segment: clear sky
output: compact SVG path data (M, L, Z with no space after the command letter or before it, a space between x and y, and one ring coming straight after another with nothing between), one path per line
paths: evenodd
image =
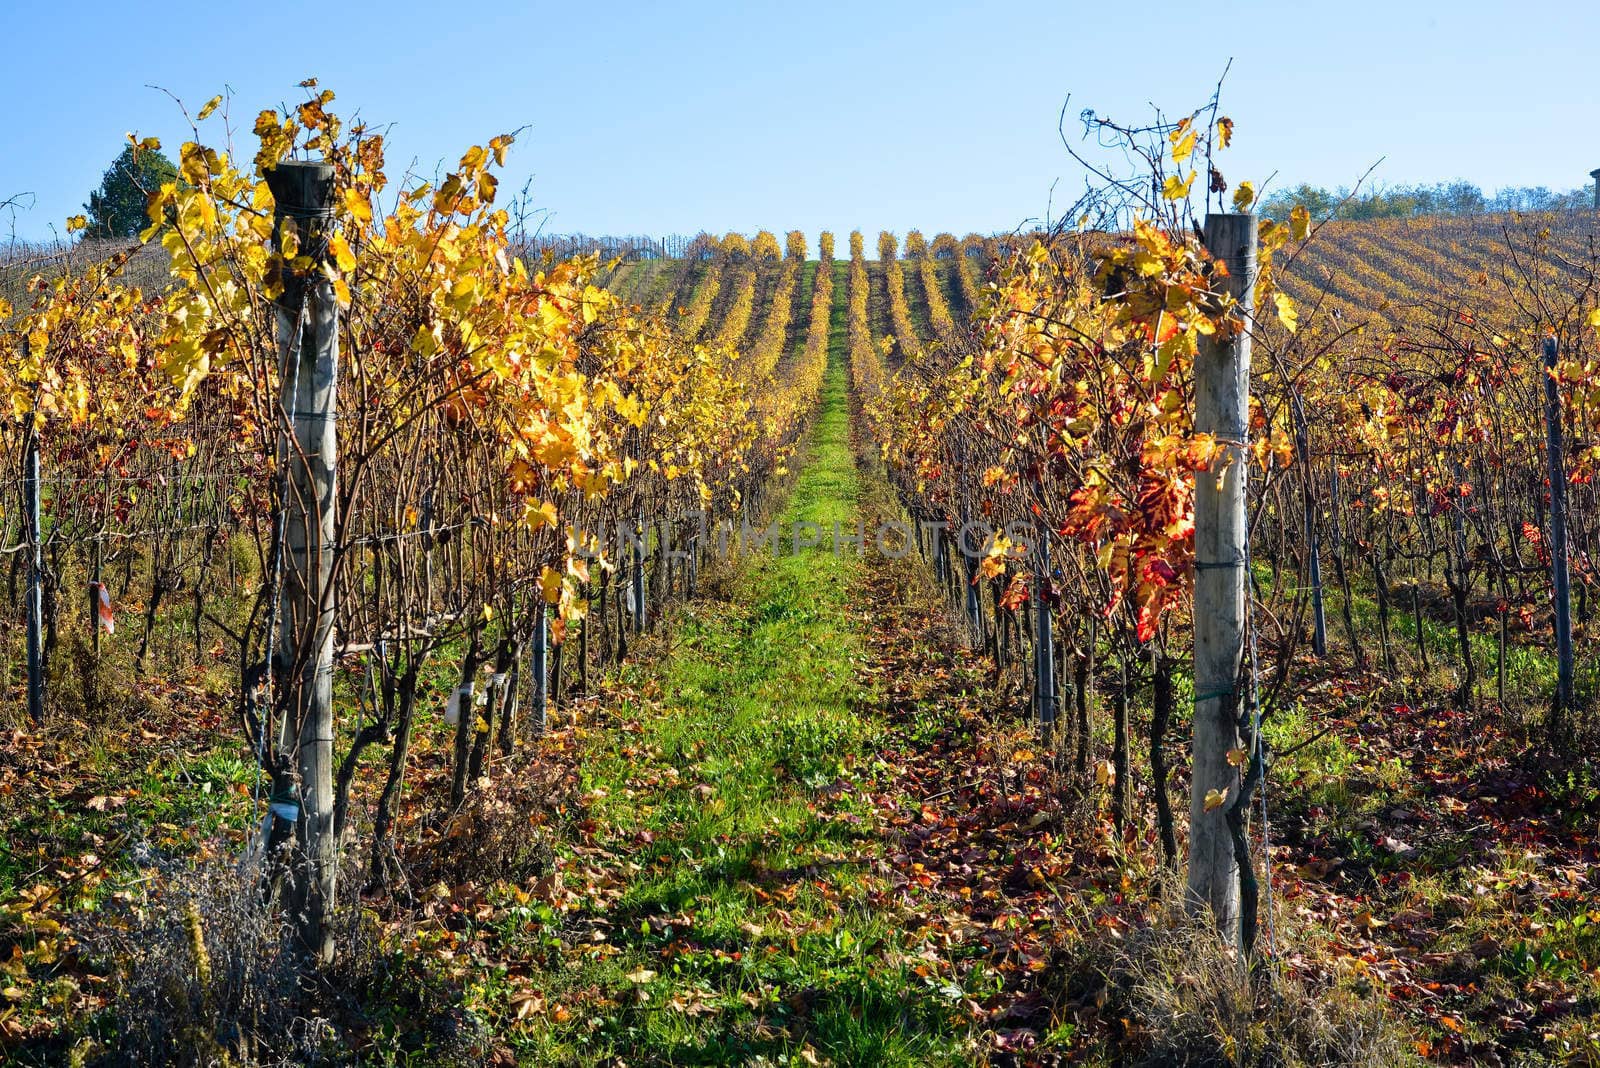
M392 125L390 165L453 163L467 145L525 124L501 188L517 188L528 178L554 232L651 233L741 230L1007 230L1048 211L1052 181L1062 179L1058 205L1082 181L1056 136L1063 102L1121 119L1148 116L1151 102L1174 114L1202 104L1231 56L1223 110L1237 121L1236 143L1222 167L1229 178L1342 185L1387 156L1376 177L1389 183L1466 178L1490 191L1505 184L1576 188L1600 162L1593 67L1600 40L1600 6L1593 4L1391 3L1096 4L1003 0L980 4L813 0L641 4L614 0L559 3L192 3L11 0L0 23L7 44L0 68L0 197L32 192L35 206L16 215L17 237L42 239L81 205L130 130L160 136L174 155L187 130L159 84L195 107L229 87L242 149L258 109L302 97L296 83L311 74L338 94L335 109Z

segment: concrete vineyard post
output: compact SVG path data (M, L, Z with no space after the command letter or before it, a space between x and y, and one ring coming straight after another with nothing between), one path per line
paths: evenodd
M1252 311L1257 258L1257 228L1254 214L1210 214L1206 219L1205 240L1208 251L1225 265L1229 274L1218 282L1222 292L1237 302L1238 331L1229 337L1220 332L1202 338L1195 366L1195 432L1214 435L1219 447L1210 469L1197 474L1195 496L1194 684L1193 753L1187 890L1191 908L1208 912L1228 943L1240 944L1240 874L1226 815L1241 788L1239 712L1246 609L1246 518L1248 403L1250 360L1249 322Z
M1544 340L1543 352L1545 414L1547 437L1547 470L1550 492L1550 548L1553 588L1554 628L1558 661L1556 708L1561 715L1571 707L1574 669L1573 661L1566 512L1566 481L1561 407L1556 378L1558 344L1554 336Z
M295 753L299 772L300 802L292 902L304 948L324 961L332 960L336 865L332 819L332 692L336 459L336 400L338 373L338 311L331 283L315 268L302 278L286 275L284 292L277 302L282 408L291 421L292 433L285 443L288 496L282 505L287 511L279 647L289 694L278 747L281 753ZM300 252L318 263L325 258L332 219L333 169L329 163L284 161L265 174L276 203L275 238L281 248L285 231L293 228Z

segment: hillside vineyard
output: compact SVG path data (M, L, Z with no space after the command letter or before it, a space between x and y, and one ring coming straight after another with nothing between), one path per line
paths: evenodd
M1596 1051L1594 612L1600 539L1597 213L1583 210L1323 222L1301 207L1268 219L1249 185L1222 177L1233 126L1212 107L1158 129L1150 176L1084 202L1057 228L1008 234L767 232L660 239L530 239L497 196L510 136L469 148L437 183L393 177L379 133L341 121L314 82L304 104L257 117L249 150L226 154L209 103L136 244L81 243L0 262L5 703L0 740L0 1038L27 1063L338 1063L415 1055L418 1063L1185 1063L1178 1051L1273 1049L1284 1064L1591 1063Z

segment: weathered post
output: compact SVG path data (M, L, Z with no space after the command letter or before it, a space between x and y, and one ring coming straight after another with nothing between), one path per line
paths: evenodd
M1035 650L1035 690L1038 720L1046 743L1051 743L1056 716L1056 706L1052 617L1050 605L1051 585L1051 569L1048 533L1042 522L1037 528L1039 533L1038 568L1035 578L1035 598L1037 602Z
M644 631L647 619L646 608L646 598L647 594L645 578L644 549L645 529L642 515L635 519L631 551L631 575L633 594L632 604L633 612L633 631L636 636Z
M44 720L44 692L42 641L43 624L42 579L43 575L41 509L41 484L40 461L37 429L30 425L27 436L26 469L23 489L28 541L28 569L26 649L28 680L27 702L30 719L37 724Z
M960 441L956 454L961 496L959 544L963 559L965 588L964 597L964 606L967 624L976 641L981 644L984 639L983 625L978 587L976 583L978 564L977 553L970 540L969 484L968 461L965 441Z
M332 960L336 869L333 828L332 747L334 731L332 701L337 380L338 376L337 307L331 285L318 267L326 256L332 218L334 167L324 162L283 161L265 174L276 204L274 238L279 251L290 240L315 266L301 274L284 265L284 290L276 303L282 408L293 430L284 440L287 491L284 564L279 645L286 696L278 743L280 755L294 754L299 778L300 803L291 899L304 948L322 961Z
M1210 911L1218 929L1230 944L1240 945L1240 872L1225 812L1241 790L1239 711L1239 688L1245 636L1247 519L1246 515L1248 404L1250 341L1247 325L1252 311L1257 258L1257 228L1254 214L1213 214L1206 217L1206 249L1228 269L1220 291L1235 302L1239 329L1203 336L1195 365L1195 432L1214 435L1219 447L1210 469L1196 475L1194 629L1195 655L1193 754L1187 887L1191 908Z
M973 554L963 554L966 565L965 584L965 608L968 626L976 641L981 645L985 639L984 627L979 588L977 584L978 558Z
M701 553L706 531L706 518L704 513L697 513L695 532L690 537L689 549L686 561L685 597L690 600L696 598L699 565Z
M588 696L589 634L589 624L590 614L586 613L578 622L577 668L578 672L578 692L584 696ZM590 600L590 584L584 583L584 600ZM602 602L600 616L603 623L604 617L604 606Z
M548 715L548 604L541 598L537 606L532 655L533 715L533 732L536 736L544 734L547 729Z
M1566 481L1561 407L1556 379L1558 348L1557 338L1548 337L1543 346L1545 413L1547 436L1547 471L1550 489L1550 543L1553 586L1554 627L1558 659L1557 714L1564 715L1572 703L1573 662L1566 513Z
M1319 541L1315 520L1315 497L1310 476L1310 454L1309 429L1300 395L1296 390L1291 394L1292 410L1295 423L1296 451L1301 467L1301 478L1304 532L1309 560L1309 579L1311 584L1313 617L1313 653L1320 659L1327 655L1326 623Z

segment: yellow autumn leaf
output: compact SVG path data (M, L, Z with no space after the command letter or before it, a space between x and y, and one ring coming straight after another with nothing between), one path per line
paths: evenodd
M66 221L66 226L68 233L73 233L85 229L87 225L86 215L78 214L69 217Z
M628 395L618 399L615 406L619 415L635 427L643 426L645 419L644 410L638 398L633 395Z
M1255 190L1252 183L1245 181L1239 184L1234 193L1232 200L1233 205L1238 212L1248 212L1252 207L1256 198Z
M435 329L426 324L421 324L412 339L411 349L426 359L434 355L440 348L439 338L435 334Z
M1589 312L1587 318L1588 324L1591 328L1600 329L1600 306Z
M1291 298L1287 294L1280 292L1273 295L1278 319L1287 330L1292 334L1296 332L1298 327L1298 313Z
M1304 205L1293 207L1290 214L1291 237L1296 241L1304 241L1309 234L1310 224L1310 213Z
M220 94L211 98L200 110L197 116L197 121L203 122L212 114L222 102L223 98Z
M489 144L497 165L504 167L507 147L514 142L514 136L509 134L498 136L490 140Z
M1209 812L1221 807L1226 802L1227 790L1209 789L1206 794L1203 801L1204 811Z
M1246 750L1242 748L1235 748L1227 751L1226 756L1226 760L1231 766L1238 767L1243 766L1247 758L1248 754Z
M1169 140L1173 143L1172 156L1174 162L1181 163L1187 160L1192 153L1197 139L1197 132L1191 125L1189 120L1185 119L1169 136Z
M555 526L558 521L558 513L553 502L545 501L536 505L530 501L525 507L524 519L531 529L538 530L545 526Z
M1220 148L1225 149L1231 144L1234 128L1234 121L1227 117L1223 117L1218 120L1217 126L1218 142Z
M562 582L561 573L548 566L542 569L540 577L540 584L542 593L546 602L554 605L560 601Z
M1194 180L1195 175L1192 171L1187 179L1180 180L1176 175L1168 176L1163 185L1163 196L1169 200L1179 200L1187 197Z
M1180 330L1158 347L1155 354L1150 379L1149 388L1153 391L1159 389L1167 376L1175 357L1179 355L1193 356L1196 351L1195 334L1185 330Z
M482 608L481 618L483 622L489 622L493 620L495 613L493 608L490 604L485 603Z
M367 223L372 220L373 212L368 198L358 190L352 188L345 190L343 195L344 205L348 214L358 222Z
M339 271L344 274L348 274L355 269L357 261L353 252L343 234L334 234L329 241L329 250Z

